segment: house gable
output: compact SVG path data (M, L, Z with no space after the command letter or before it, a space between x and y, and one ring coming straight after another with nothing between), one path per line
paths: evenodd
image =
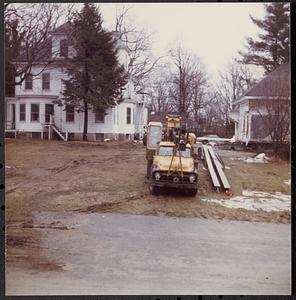
M272 106L280 101L284 101L283 105L288 106L286 101L290 101L290 67L288 63L285 63L275 70L266 76L260 81L248 90L243 96L233 102L234 109L229 116L235 121L235 133L236 139L244 142L255 141L270 141L271 137L270 136L263 118L270 114L274 106Z
M236 105L246 100L267 99L271 99L275 97L290 98L290 67L289 63L284 63L275 70L265 76L265 77L252 87L243 95L232 104Z

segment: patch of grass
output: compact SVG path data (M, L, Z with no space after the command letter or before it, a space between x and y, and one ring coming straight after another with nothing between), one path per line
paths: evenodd
M225 170L226 175L231 183L232 191L236 194L241 195L242 190L254 190L272 193L279 192L286 194L290 194L291 192L290 186L284 183L284 181L289 179L291 176L290 164L283 162L253 163L248 163L239 160L233 161L228 158L223 158L226 164L232 168L229 170Z

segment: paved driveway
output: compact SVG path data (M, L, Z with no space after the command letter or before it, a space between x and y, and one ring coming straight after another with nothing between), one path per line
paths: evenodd
M6 293L10 295L104 294L173 294L177 295L188 294L193 295L204 294L290 294L290 262L291 258L290 233L290 225L217 221L197 219L111 214L73 214L41 213L35 216L34 224L57 222L63 223L70 230L44 229L34 229L42 232L42 242L45 250L43 254L63 267L63 271L55 272L46 272L17 268L7 268L6 279Z

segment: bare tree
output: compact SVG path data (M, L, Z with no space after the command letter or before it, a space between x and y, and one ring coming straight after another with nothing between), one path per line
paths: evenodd
M215 97L209 92L210 86L209 88L208 80L207 76L203 68L199 68L194 72L192 74L191 79L190 98L191 96L190 114L192 126L196 132L200 132L206 124L205 119L206 121L205 114L205 110L209 104L213 101Z
M55 55L52 51L52 47L50 35L50 31L57 25L63 14L67 13L71 6L64 7L57 3L36 3L28 4L5 4L4 21L5 19L5 65L7 86L13 88L17 85L21 85L28 75L36 76L40 75L50 62ZM43 62L43 68L35 74L32 73L32 66L39 62Z
M173 66L173 70L171 74L171 78L172 86L170 90L170 97L174 108L185 120L189 120L192 116L198 119L199 112L205 104L204 100L205 90L207 86L207 78L205 70L199 58L195 55L190 53L180 46L170 51Z
M120 39L127 49L129 54L129 62L127 72L129 76L134 84L135 90L138 93L145 93L146 82L150 74L153 70L161 58L162 57L154 58L151 51L151 46L153 33L150 33L142 29L137 28L134 24L133 26L129 14L131 8L129 6L121 5L117 7L116 15L115 30L118 34L119 39Z
M159 64L151 74L146 94L149 100L149 105L150 109L158 113L164 114L171 113L176 113L182 116L184 120L190 128L199 131L205 111L206 106L213 100L213 96L209 96L208 90L209 88L207 75L204 67L198 57L194 54L190 53L180 46L170 51L166 61Z
M148 106L151 111L163 113L171 113L171 105L169 97L170 85L169 77L170 75L165 65L161 64L152 73L147 83L146 92L146 96L148 99Z
M170 105L168 97L168 89L164 80L159 80L154 82L153 91L153 92L149 94L150 98L149 106L152 111L159 112L167 112L167 114L170 110Z
M254 84L254 80L249 69L246 66L235 63L232 63L227 66L225 72L219 74L219 80L217 84L216 83L215 94L217 107L221 117L221 121L224 125L229 126L230 122L229 112L233 109L233 102L241 96L248 89Z
M215 94L212 92L208 91L208 96L207 96L209 100L205 106L203 110L203 114L200 119L199 124L199 128L201 129L197 132L209 133L211 132L214 133L221 134L222 128L224 128L223 124L221 120L221 115L217 106L217 104L215 101Z

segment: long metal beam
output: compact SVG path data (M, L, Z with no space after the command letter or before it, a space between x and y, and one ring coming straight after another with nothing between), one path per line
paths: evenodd
M222 187L221 186L219 180L217 176L211 159L207 145L203 145L204 154L205 154L206 161L211 178L213 183L214 187L218 189Z
M216 154L213 149L212 146L207 146L211 157L212 157L213 163L217 172L218 175L220 179L225 190L229 190L230 189L230 185L223 170L222 164L221 163L217 157Z

